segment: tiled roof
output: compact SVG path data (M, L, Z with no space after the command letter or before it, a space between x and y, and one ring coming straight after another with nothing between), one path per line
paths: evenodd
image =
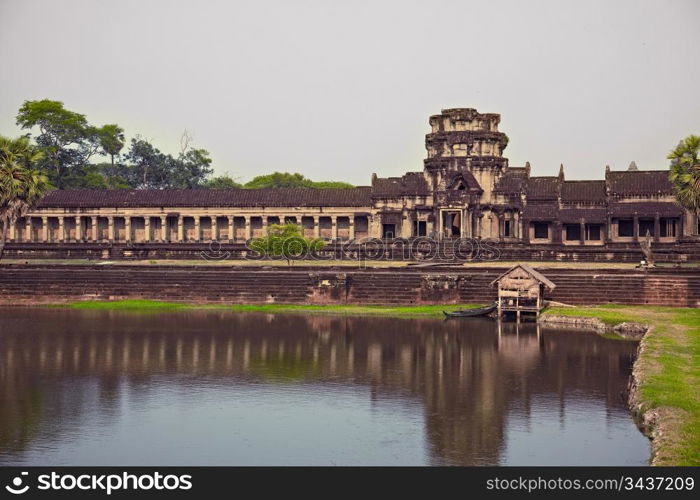
M527 189L527 196L528 200L556 200L558 197L558 177L530 177Z
M669 170L643 171L636 171L611 171L606 173L606 178L612 195L626 196L633 195L645 196L646 195L658 195L656 194L668 195L672 194L672 186L668 178L669 174Z
M559 217L562 223L579 223L582 218L588 223L605 223L607 216L605 208L595 208L591 209L583 208L566 208L559 211Z
M610 206L611 212L614 217L633 217L635 214L644 217L654 217L656 213L663 217L678 217L683 213L683 209L675 203L669 202L632 202L628 203L615 203Z
M409 196L427 196L431 194L429 187L422 173L418 172L410 172L401 177L374 178L372 184L372 197L398 197L406 195Z
M562 202L589 202L593 203L606 201L606 190L605 181L602 180L598 181L563 181L561 188L561 198Z
M559 210L557 204L541 203L528 203L523 210L523 219L534 220L549 221L558 219L559 215Z
M503 176L499 179L494 188L494 193L508 194L519 193L523 190L524 184L527 179L527 172L525 168L509 168Z
M329 189L297 188L262 189L221 189L145 190L58 190L50 192L39 204L39 208L88 208L111 207L286 207L307 206L311 207L328 206L367 207L371 206L371 187L357 187L355 188Z

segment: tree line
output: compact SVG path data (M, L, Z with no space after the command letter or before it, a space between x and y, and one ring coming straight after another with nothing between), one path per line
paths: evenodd
M340 182L315 182L297 173L277 172L256 177L246 183L241 183L228 175L213 176L212 158L207 150L193 147L191 137L186 131L180 139L180 151L175 155L163 153L147 139L136 135L127 146L124 129L117 124L94 125L89 122L85 115L66 109L62 102L47 99L24 102L20 108L16 120L17 125L27 131L26 138L41 156L35 163L35 168L46 176L51 185L59 189L137 189L250 188L308 187L313 188L352 187L351 184Z

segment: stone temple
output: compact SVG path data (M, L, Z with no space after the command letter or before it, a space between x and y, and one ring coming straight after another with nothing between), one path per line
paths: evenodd
M563 166L554 176L533 176L529 163L513 168L503 155L509 139L499 128L500 116L468 108L444 109L429 119L431 130L425 137L427 154L422 171L410 172L402 176L385 178L373 174L370 186L347 189L106 190L60 190L51 192L34 211L10 228L9 241L37 247L60 243L63 248L79 243L146 244L166 244L171 247L214 240L225 243L238 243L265 234L268 225L290 221L301 225L305 235L341 241L368 238L388 239L426 237L449 239L462 237L486 238L533 248L538 245L602 247L601 251L623 244L632 245L649 233L658 243L698 242L700 225L697 216L676 204L666 170L639 171L633 163L624 171L605 170L604 180L566 180Z

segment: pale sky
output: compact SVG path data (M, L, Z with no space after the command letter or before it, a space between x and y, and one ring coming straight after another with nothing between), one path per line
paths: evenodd
M429 116L449 107L469 107L501 114L501 128L511 139L505 154L513 167L530 160L534 175L556 175L562 162L568 178L603 178L605 165L624 170L632 159L642 169L667 169L666 155L685 135L700 134L700 0L620 1L506 1L258 0L254 1L156 0L0 0L0 135L20 135L14 119L22 101L46 98L63 101L68 109L84 113L92 124L119 123L130 138L139 133L165 152L176 153L183 129L192 132L197 146L210 150L217 173L227 173L243 181L274 170L299 172L315 180L341 180L360 185L369 185L371 174L394 176L421 170Z

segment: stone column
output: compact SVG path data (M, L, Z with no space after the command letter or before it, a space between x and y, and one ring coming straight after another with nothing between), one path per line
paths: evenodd
M337 217L338 216L331 216L332 231L331 236L333 241L336 241L338 238Z
M64 242L65 238L65 229L64 218L63 216L59 216L59 236L58 241L60 242ZM14 237L14 234L10 235Z
M252 238L251 216L246 216L244 217L245 225L245 237L246 241Z
M75 220L75 238L76 242L80 242L82 240L83 236L82 232L81 217L76 215Z
M167 216L161 216L160 219L161 228L160 231L160 241L164 243L165 242L167 241Z
M477 233L476 237L480 238L483 236L482 231L482 227L483 215L479 215L477 219Z
M149 216L144 216L144 241L146 242L150 242L151 240L151 217Z
M195 234L194 237L194 241L196 242L200 241L201 237L201 218L199 215L195 215L197 216L194 216L194 230Z
M262 217L262 228L263 236L266 236L267 234L268 222L268 216L264 215Z
M228 220L227 218L228 226L228 238L229 242L233 243L235 241L234 226L234 219L235 219L233 215L228 215Z
M660 237L660 217L659 213L655 213L654 224L654 232L653 237L655 242L658 242Z
M26 226L25 233L25 241L27 242L31 242L32 240L32 220L31 216L26 216L25 219Z
M521 231L521 237L524 242L529 244L530 242L530 220L526 218L522 218L521 221L522 230Z
M633 218L633 238L636 243L639 239L639 219L638 215L635 214Z
M180 243L184 241L184 218L182 215L178 215L178 217L177 242Z
M129 242L132 240L131 227L131 216L126 216L124 217L125 221L125 241Z
M218 239L218 227L217 216L215 216L217 215L211 216L211 241L217 241Z
M505 214L499 213L497 214L498 232L498 237L500 241L504 241L503 240L505 236Z
M49 224L48 217L43 216L45 217L42 217L42 236L41 238L43 242L48 242L49 240Z
M116 238L115 231L115 223L114 216L109 216L108 219L108 240L110 243L115 242Z
M14 222L8 222L8 227L6 228L2 228L7 231L8 231L8 237L9 241L14 241L16 236L16 223Z
M583 245L585 244L585 220L583 219L581 219L580 224L580 244Z
M352 213L349 217L349 240L352 241L355 239L355 217Z
M99 238L98 231L98 219L96 216L92 216L91 219L91 239L93 242L97 242Z
M313 227L314 233L314 238L319 238L320 236L320 229L319 216L313 216L313 220L314 228Z
M557 220L552 223L553 230L552 241L554 243L561 243L562 241L562 226L561 221Z

